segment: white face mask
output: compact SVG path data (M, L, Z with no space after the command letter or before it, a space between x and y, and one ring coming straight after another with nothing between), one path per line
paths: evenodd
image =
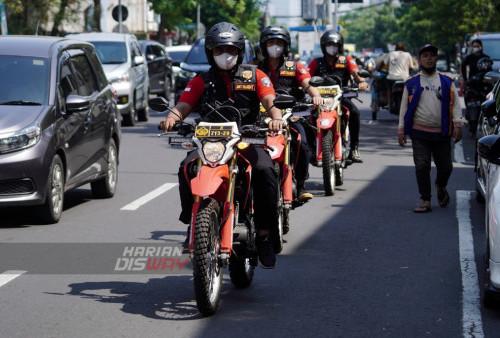
M325 52L331 56L335 56L338 52L338 47L333 45L329 46L327 46L325 50L327 51Z
M267 47L267 50L270 57L275 58L281 57L283 53L283 47L281 47L277 45L273 45L269 47Z
M237 61L238 55L232 55L228 53L224 53L222 54L214 57L215 62L220 69L223 70L229 70L233 68L236 65Z
M477 53L481 50L480 49L479 47L475 47L473 48L472 49L472 53Z

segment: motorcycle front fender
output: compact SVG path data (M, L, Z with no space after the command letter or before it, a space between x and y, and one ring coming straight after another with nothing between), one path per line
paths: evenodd
M332 128L338 117L337 112L333 111L328 112L322 111L319 115L316 121L317 127L319 129L327 130Z
M284 152L285 144L285 139L283 134L277 134L279 135L271 136L267 136L266 144L269 146L269 152L272 160L276 160L281 163Z
M219 188L223 183L229 179L229 169L227 164L219 166L213 168L205 165L202 166L200 171L197 174L191 181L191 191L193 195L203 197L210 196L216 193Z

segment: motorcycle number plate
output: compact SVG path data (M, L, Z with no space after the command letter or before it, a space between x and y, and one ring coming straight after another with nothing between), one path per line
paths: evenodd
M204 125L205 126L197 126L195 130L195 136L198 138L227 138L232 136L233 132L233 126L227 125L212 125L208 126Z
M323 88L319 87L318 90L321 95L336 95L337 93L337 88Z

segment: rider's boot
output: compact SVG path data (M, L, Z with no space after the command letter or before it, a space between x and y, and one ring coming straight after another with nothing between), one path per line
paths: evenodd
M260 266L265 269L270 269L274 268L276 263L276 259L272 243L270 239L268 234L258 235L256 242L259 261Z
M348 160L353 163L362 163L363 161L360 155L358 148L358 146L355 146L351 147L348 157Z
M313 196L313 195L307 191L306 187L305 186L305 180L300 180L298 181L297 182L297 197L300 203L301 202L306 202L314 197Z

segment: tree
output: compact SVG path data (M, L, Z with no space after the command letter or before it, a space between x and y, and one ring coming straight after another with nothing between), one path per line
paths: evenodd
M394 6L390 0L383 6L366 8L352 12L342 17L346 33L349 37L349 41L363 47L374 47L402 41L413 51L417 51L419 47L426 43L434 43L446 53L455 53L456 44L463 41L465 34L481 31L500 31L500 22L497 18L500 7L498 0L418 0L416 1L403 1L402 6Z

